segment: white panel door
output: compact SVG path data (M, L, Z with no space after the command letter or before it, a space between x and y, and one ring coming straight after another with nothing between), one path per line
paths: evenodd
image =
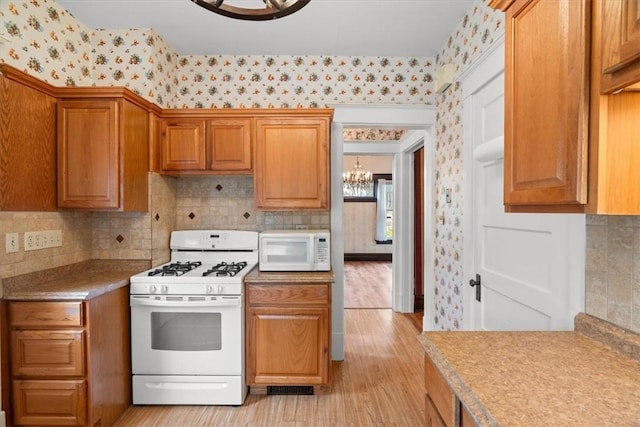
M501 72L493 76L469 96L465 92L465 144L470 144L465 161L471 163L471 182L466 181L472 192L471 208L464 211L469 217L466 237L472 241L464 248L472 250L471 261L465 264L464 293L465 329L482 330L573 330L573 316L583 310L584 292L585 215L505 213L503 203L503 158L504 76ZM478 277L481 284L473 286Z

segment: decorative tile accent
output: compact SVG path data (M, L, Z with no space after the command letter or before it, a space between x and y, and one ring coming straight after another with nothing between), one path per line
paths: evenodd
M125 239L124 238L122 235L118 235L116 238L116 239L119 243L123 243L121 242Z
M249 219L249 218L251 215L247 212L245 212L243 216L245 219Z
M160 216L157 212L155 216L156 217L154 217L156 221L159 221L160 217Z
M216 188L216 190L220 192L223 188L222 185L218 184L215 188Z
M192 221L196 216L192 211L188 216Z

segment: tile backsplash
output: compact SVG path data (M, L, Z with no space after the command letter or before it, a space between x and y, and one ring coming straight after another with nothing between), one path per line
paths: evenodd
M640 333L640 216L602 216L588 215L586 234L586 313L611 322L617 325Z
M330 212L308 211L297 211L267 212L258 210L254 207L253 192L253 176L221 176L219 177L193 177L177 178L177 204L176 225L177 229L232 229L262 231L268 229L293 229L297 225L303 225L309 228L330 228Z

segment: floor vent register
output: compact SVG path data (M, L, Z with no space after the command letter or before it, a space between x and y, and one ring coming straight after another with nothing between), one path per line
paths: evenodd
M267 386L267 395L314 395L314 390L313 386Z

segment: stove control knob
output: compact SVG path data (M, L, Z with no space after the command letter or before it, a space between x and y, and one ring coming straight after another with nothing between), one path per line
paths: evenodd
M150 285L149 288L149 293L151 293L152 294L157 292L157 289L155 285Z
M164 294L168 293L168 286L166 285L162 285L161 288L161 293L166 293Z
M213 286L211 285L206 285L205 290L206 293L209 294L213 293Z
M223 285L218 285L217 288L218 293L221 294L224 292L224 288Z

